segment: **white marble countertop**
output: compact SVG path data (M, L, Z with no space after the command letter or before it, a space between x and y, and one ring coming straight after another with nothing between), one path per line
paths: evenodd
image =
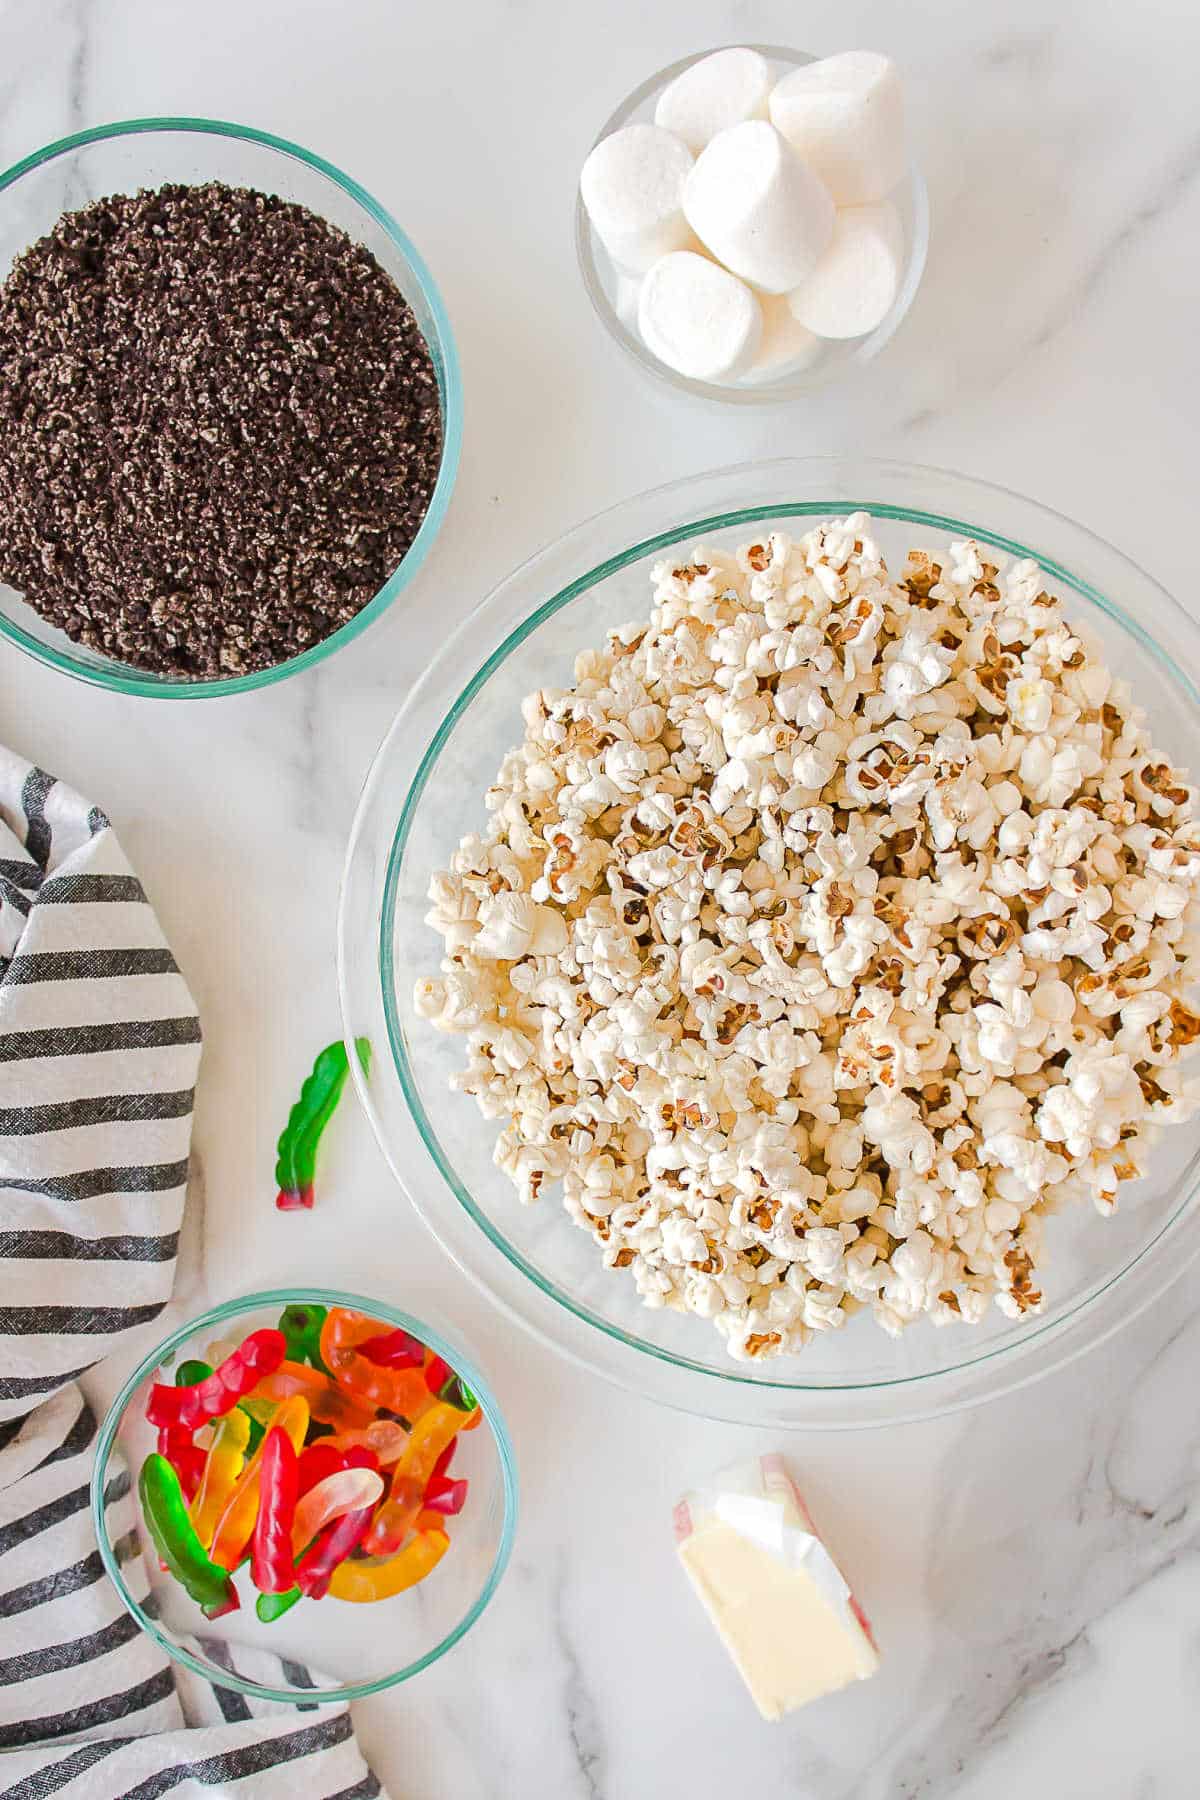
M1109 535L1187 601L1195 589L1189 527L1196 505L1196 297L1200 289L1200 151L1195 93L1200 17L1172 0L1113 5L1017 0L897 7L884 0L812 0L803 17L781 0L612 0L600 10L542 0L479 0L422 8L393 0L0 0L0 167L77 126L145 113L206 113L259 125L311 146L363 180L404 222L437 274L458 335L467 393L466 455L445 531L419 581L385 621L318 671L246 700L159 705L75 687L0 646L0 733L106 805L150 890L201 1005L206 1036L193 1192L176 1308L293 1277L409 1294L418 1282L465 1328L510 1417L524 1477L524 1515L512 1569L485 1619L450 1657L418 1681L357 1709L366 1751L397 1800L642 1800L748 1792L785 1800L999 1800L1013 1792L1075 1800L1192 1800L1200 1787L1195 1721L1200 1682L1200 1333L1194 1277L1088 1362L968 1417L868 1434L792 1437L788 1452L877 1623L885 1654L880 1677L774 1728L759 1724L671 1560L668 1508L679 1491L735 1453L768 1447L757 1434L662 1413L531 1349L451 1267L400 1199L363 1120L351 1106L334 1127L327 1194L312 1216L277 1215L270 1202L273 1142L307 1060L338 1028L332 933L342 852L360 781L395 709L445 628L516 562L588 512L671 476L757 456L852 448L944 464L1027 491ZM569 229L574 179L596 123L652 68L707 43L790 40L801 29L810 50L879 47L899 57L910 79L935 221L927 283L897 341L869 375L789 411L684 410L623 362L595 325L576 275Z

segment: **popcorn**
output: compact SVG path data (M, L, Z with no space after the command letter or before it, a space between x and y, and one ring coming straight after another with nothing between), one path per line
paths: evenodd
M1195 791L1153 744L1127 689L1064 622L1033 562L1003 564L972 542L911 555L899 581L891 578L859 513L793 539L778 531L731 554L705 546L655 565L653 615L576 658L574 688L540 690L524 703L525 740L507 756L487 797L488 821L431 881L428 921L444 942L441 972L417 982L415 1010L435 1028L465 1035L468 1059L453 1083L502 1125L494 1157L527 1203L561 1185L564 1208L646 1301L709 1318L738 1360L790 1355L864 1306L892 1334L924 1316L941 1325L1038 1310L1044 1216L1081 1197L1110 1213L1160 1127L1194 1116L1200 1090L1185 1061L1196 1050L1200 845Z

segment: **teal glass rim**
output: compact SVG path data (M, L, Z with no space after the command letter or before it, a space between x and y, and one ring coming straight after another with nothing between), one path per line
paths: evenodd
M1034 559L1049 578L1065 583L1136 639L1192 707L1200 709L1200 691L1190 672L1118 603L1054 556L960 516L869 496L874 492L923 480L950 490L968 485L1040 515L1048 530L1057 527L1102 549L1154 590L1156 602L1194 633L1195 626L1170 594L1135 564L1074 521L997 484L969 483L951 472L880 459L858 459L863 485L805 500L777 500L703 513L635 542L562 586L511 630L448 707L413 776L399 813L384 876L377 948L381 1006L398 1082L424 1148L462 1209L493 1247L544 1296L608 1340L728 1392L803 1396L831 1402L841 1396L915 1389L930 1397L986 1365L1016 1364L1036 1342L1063 1337L1069 1324L1092 1312L1099 1300L1173 1234L1200 1191L1200 1148L1178 1180L1178 1200L1151 1238L1072 1300L1049 1310L1017 1339L990 1345L936 1369L843 1383L743 1374L737 1364L717 1368L655 1344L598 1315L534 1267L474 1199L457 1174L423 1106L396 1001L396 963L391 933L401 867L418 804L447 741L475 696L511 652L550 617L599 581L651 553L701 539L709 532L776 520L838 516L857 511L974 540L1014 557ZM1056 1358L1052 1368L1104 1340L1156 1297L1147 1291L1126 1311ZM745 476L748 470L732 468L671 484L639 497L639 503L661 498L664 508L691 484ZM841 459L786 459L757 465L762 476L779 478ZM486 600L470 616L443 654L452 655L475 637ZM554 550L624 512L625 502L572 531ZM1047 1371L1026 1365L993 1391L1011 1391ZM387 1150L369 1083L356 1076L360 1094ZM1189 1246L1178 1246L1176 1274L1200 1251L1200 1231ZM545 1341L554 1341L501 1297L497 1303ZM508 578L505 588L551 553L544 550ZM481 1276L452 1248L456 1262L486 1288ZM931 1409L916 1400L906 1417L928 1417ZM347 1002L346 948L342 942L343 1007ZM433 1212L417 1201L427 1224L439 1236ZM949 1401L947 1410L976 1402L970 1398ZM418 697L415 689L399 717L403 719ZM586 1353L566 1351L594 1368ZM867 484L878 475L878 490Z
M109 1408L98 1435L91 1482L90 1505L92 1523L103 1564L121 1600L143 1630L173 1659L207 1680L259 1699L296 1703L295 1690L251 1681L196 1657L167 1634L128 1589L108 1536L104 1500L107 1466L122 1418L138 1389L166 1359L198 1333L223 1326L245 1313L307 1303L342 1307L383 1319L417 1337L463 1376L478 1401L495 1444L500 1463L504 1513L500 1542L483 1589L459 1622L434 1648L400 1669L375 1680L313 1691L311 1697L319 1705L354 1701L398 1685L435 1663L461 1640L482 1615L494 1595L510 1560L518 1523L519 1495L515 1453L497 1400L472 1361L422 1321L389 1304L342 1291L314 1287L265 1290L224 1302L176 1329L139 1363Z
M245 141L305 165L340 188L385 232L409 266L435 325L433 340L427 340L436 375L443 416L443 445L438 477L420 528L399 565L371 600L353 618L297 656L250 675L207 680L159 679L112 659L111 664L93 664L39 639L0 612L0 634L37 660L59 672L112 692L156 699L222 697L253 692L319 664L377 620L419 571L445 518L457 474L463 437L463 399L460 366L448 314L430 269L398 222L364 187L329 161L285 138L239 123L187 116L161 116L118 121L73 133L34 152L0 174L0 195L27 174L68 153L107 140L160 133L187 133Z

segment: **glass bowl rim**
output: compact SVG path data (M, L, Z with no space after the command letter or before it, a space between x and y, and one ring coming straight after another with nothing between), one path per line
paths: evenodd
M651 536L605 559L557 590L509 631L450 704L420 758L397 816L384 879L377 948L379 986L392 1060L410 1118L437 1174L475 1226L510 1265L544 1296L610 1341L732 1392L790 1394L820 1399L904 1390L926 1393L990 1364L1015 1364L1039 1341L1058 1338L1156 1250L1179 1224L1200 1191L1200 1147L1179 1177L1180 1198L1153 1236L1104 1279L1092 1283L1074 1303L1051 1312L1014 1341L995 1344L935 1370L862 1381L809 1382L744 1375L732 1358L727 1369L703 1364L610 1323L541 1275L473 1199L443 1153L417 1091L396 1005L390 923L413 814L453 727L507 656L546 620L600 580L642 557L730 525L791 517L841 516L856 510L972 537L1014 556L1031 557L1050 578L1064 581L1139 642L1200 716L1200 691L1189 673L1122 607L1054 557L975 523L904 504L862 497L756 503L701 517ZM1114 558L1149 587L1200 641L1200 627L1161 584L1123 552L1069 516L997 483L903 460L835 455L769 459L688 475L635 496L638 503L681 496L698 481L795 472L831 464L852 465L865 493L872 476L947 481L1033 509L1049 526L1062 525ZM404 699L367 775L348 847L339 920L339 982L345 1031L352 1033L348 947L343 926L361 823L373 797L374 777L417 702L494 603L544 559L562 551L595 527L619 519L632 502L624 500L589 517L517 566L470 612ZM455 1255L411 1184L395 1170L368 1081L351 1058L356 1087L399 1183L439 1243L500 1308L560 1352L621 1383L626 1379L554 1339L489 1287L485 1277ZM1200 1251L1200 1231L1159 1289L1098 1331L1098 1335L995 1391L1002 1392L1035 1380L1112 1335L1173 1283ZM981 1403L990 1393L949 1401L945 1411ZM930 1416L937 1406L904 1415L909 1418Z
M511 1556L518 1522L519 1492L515 1452L499 1404L472 1360L422 1321L388 1303L339 1290L311 1286L264 1290L222 1302L175 1329L140 1361L110 1405L98 1433L90 1487L91 1520L104 1567L127 1611L170 1658L217 1685L265 1700L324 1705L354 1701L398 1685L435 1663L461 1640L483 1614L500 1584ZM481 1592L454 1628L433 1648L399 1670L380 1678L327 1689L298 1689L259 1683L208 1663L174 1641L130 1593L113 1550L105 1518L104 1488L108 1461L120 1426L135 1392L169 1354L201 1330L225 1324L241 1313L305 1302L346 1308L382 1318L420 1338L465 1378L480 1405L499 1455L503 1500L503 1517L499 1544Z
M463 399L461 371L452 328L441 294L427 264L395 218L360 183L325 158L283 137L246 125L202 116L143 116L90 127L61 138L33 152L0 173L0 195L31 172L76 149L112 139L170 133L191 133L248 142L302 163L336 185L386 233L409 266L433 320L437 343L430 348L441 361L444 377L442 450L437 478L421 525L396 569L360 611L326 637L294 657L251 674L204 680L158 680L113 658L110 667L94 667L73 654L46 643L0 612L0 636L57 672L109 692L154 699L206 699L255 692L319 664L377 620L418 573L444 521L458 471L463 437Z
M617 314L600 279L596 253L598 242L576 183L574 215L574 237L577 265L591 308L610 339L640 370L675 391L709 403L753 407L789 404L821 390L852 369L864 368L882 352L908 316L921 285L928 256L930 233L929 192L916 160L911 155L904 179L897 187L908 185L912 209L912 233L904 269L892 306L878 326L855 344L848 363L827 365L762 383L724 385L685 376L659 360ZM689 54L649 75L616 106L594 138L589 150L629 122L630 115L661 88L701 60L730 48L747 48L773 60L804 67L823 58L795 47L743 42L719 45Z

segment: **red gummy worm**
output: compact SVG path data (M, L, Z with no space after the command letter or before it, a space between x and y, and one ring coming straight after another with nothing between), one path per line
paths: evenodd
M191 1431L180 1428L164 1427L158 1431L157 1451L171 1464L179 1478L184 1497L190 1503L197 1491L207 1458L206 1451L194 1443Z
M380 1467L378 1455L368 1445L354 1445L343 1453L343 1466L350 1468L365 1468L377 1472Z
M298 1460L298 1497L302 1497L321 1481L346 1467L345 1453L319 1441L303 1449Z
M423 1497L423 1508L449 1516L455 1515L461 1512L466 1499L469 1484L466 1478L452 1480L442 1477L431 1477Z
M202 1424L229 1411L265 1377L273 1373L284 1360L287 1345L283 1333L273 1328L264 1328L254 1332L204 1380L194 1385L178 1387L156 1382L151 1389L146 1408L146 1418L152 1424L162 1427L178 1427L193 1431Z
M425 1369L426 1384L430 1392L437 1395L442 1387L451 1379L455 1372L441 1357L435 1354Z
M306 1596L313 1599L322 1598L327 1593L334 1570L348 1557L365 1536L373 1516L373 1507L364 1507L355 1512L347 1513L327 1526L311 1544L296 1567L295 1583Z
M278 1210L289 1210L312 1209L314 1202L314 1187L311 1183L299 1189L281 1189L277 1192L275 1204Z
M422 1364L424 1356L424 1345L401 1328L369 1338L356 1346L358 1353L377 1366L392 1369L418 1367Z
M270 1594L284 1593L297 1584L291 1538L297 1502L298 1460L291 1439L278 1426L268 1432L262 1451L259 1507L251 1540L251 1579L260 1592Z
M377 1454L367 1446L356 1446L343 1450L319 1440L302 1451L298 1460L297 1494L300 1498L327 1477L346 1468L367 1468L377 1472L379 1465Z
M458 1439L456 1435L446 1446L436 1461L430 1474L429 1485L445 1476L458 1444Z

